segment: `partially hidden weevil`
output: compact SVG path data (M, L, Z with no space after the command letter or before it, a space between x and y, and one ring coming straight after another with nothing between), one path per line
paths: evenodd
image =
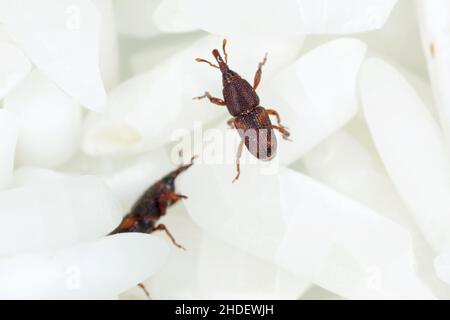
M185 249L175 241L175 239L164 224L158 224L159 219L164 216L168 207L174 204L181 199L187 199L187 196L175 193L175 180L179 174L185 171L193 165L193 161L196 157L192 157L189 164L179 166L178 168L169 173L149 187L134 204L130 212L123 218L121 222L109 235L130 232L151 233L155 231L164 231L172 241L174 245L182 249Z
M252 155L261 160L270 160L275 156L277 147L276 139L272 129L278 130L284 139L289 140L290 133L287 130L281 123L279 114L274 110L270 109L266 109L260 105L259 98L255 91L260 83L262 74L262 68L267 60L267 52L262 62L258 63L258 68L254 77L253 87L247 81L239 76L236 72L230 69L228 65L228 56L226 50L227 39L224 39L222 47L225 60L223 60L218 50L214 49L212 53L218 64L218 66L204 59L196 58L196 62L204 62L215 68L219 69L222 73L223 91L224 100L214 97L207 91L202 95L193 99L201 99L208 98L211 103L222 106L226 106L229 112L233 117L228 122L229 126L238 130L241 137L241 141L238 147L236 163L237 174L233 181L236 181L240 175L240 159L244 144ZM275 116L277 120L277 125L272 125L269 115Z
M196 157L192 157L189 164L180 166L176 169L169 173L149 187L134 204L130 212L124 217L119 225L111 232L107 235L130 232L151 233L155 231L164 231L168 236L174 245L184 250L185 248L178 244L173 236L164 224L158 223L159 219L164 216L168 207L174 204L181 199L187 199L187 196L175 193L175 180L181 173L185 171L193 165L193 161ZM144 292L148 298L151 298L143 283L137 284Z

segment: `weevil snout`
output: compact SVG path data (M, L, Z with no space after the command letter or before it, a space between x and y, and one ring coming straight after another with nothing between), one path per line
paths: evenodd
M184 165L182 165L173 171L166 175L163 179L164 180L168 183L171 184L173 184L175 179L179 176L178 175L190 168L194 163L194 161L197 157L197 155L193 155L195 156L192 156L189 163Z
M226 73L224 72L228 71L228 66L226 62L225 62L217 49L214 49L212 52L212 53L219 65L219 67L222 73Z
M230 69L227 63L227 55L225 50L224 48L225 60L223 59L221 55L217 49L213 49L212 53L218 63L219 67L220 70L223 76L223 82L224 86L235 78L240 76L237 73Z

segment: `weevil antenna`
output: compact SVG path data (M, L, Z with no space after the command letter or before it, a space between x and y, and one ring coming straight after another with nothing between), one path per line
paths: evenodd
M196 58L195 61L198 62L203 62L208 64L212 67L219 69L220 69L219 66L216 65L207 60L199 58Z
M223 43L222 47L224 55L226 65L227 63L228 65L228 55L226 51L227 39L223 39Z

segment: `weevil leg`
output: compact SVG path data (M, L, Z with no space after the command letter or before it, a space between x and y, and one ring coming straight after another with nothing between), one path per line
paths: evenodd
M209 92L206 91L203 96L194 97L193 99L197 99L200 100L206 98L208 98L211 103L222 106L225 106L225 102L222 99L211 96Z
M270 115L272 115L276 117L278 126L284 129L290 129L286 127L281 124L281 119L277 111L272 109L266 109L266 112Z
M181 249L186 250L184 247L177 243L175 239L164 224L159 224L153 228L153 231L164 231L166 234L170 239L175 246Z
M162 202L169 200L173 203L174 203L180 200L181 199L187 199L188 197L184 195L173 193L165 193L161 195L159 200Z
M231 118L227 121L227 125L231 128L229 129L235 129L235 118Z
M160 212L165 212L169 204L174 204L181 199L185 199L189 198L187 196L174 193L164 193L159 197L158 202Z
M258 68L255 74L254 79L253 89L256 90L259 84L260 84L262 73L262 68L265 64L267 60L267 52L264 57L263 61L258 64Z
M150 296L149 291L148 291L143 283L139 283L138 286L142 289L149 300L152 300Z
M272 127L277 130L282 134L282 138L289 141L293 141L290 139L289 138L290 134L289 131L288 131L284 128L279 126L273 125Z
M170 195L171 200L175 202L181 199L188 199L188 197L184 195L174 193Z
M232 183L239 179L240 173L240 159L242 155L243 147L244 147L245 139L242 139L238 147L236 159L236 164L237 174L235 178L233 179Z

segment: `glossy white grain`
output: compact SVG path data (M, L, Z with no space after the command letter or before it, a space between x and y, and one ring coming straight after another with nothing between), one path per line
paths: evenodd
M16 117L11 113L7 111L0 109L0 177L0 190L4 189L10 184L12 177L13 172L15 155L17 140L19 132L17 121Z
M28 59L19 48L9 43L0 40L0 61L3 61L0 65L0 100L12 89L21 81L27 76L31 69L31 64Z
M448 284L450 284L450 254L447 252L445 252L440 255L436 257L435 256L434 263L435 271L438 277L444 282Z
M350 299L419 299L417 298L430 299L435 297L418 276L415 269L412 242L406 230L391 221L380 216L365 206L346 197L295 171L286 169L279 176L281 201L286 224L286 231L277 253L277 262L281 265L328 290Z
M7 228L0 234L0 255L11 254L23 251L42 249L59 249L77 242L95 239L107 234L117 226L124 213L121 205L111 192L99 178L91 176L77 177L70 177L46 170L32 170L22 173L14 188L0 193L0 216L5 225L21 227Z
M121 234L83 243L57 251L47 251L17 255L10 258L0 259L0 277L2 284L0 291L0 298L5 299L103 299L116 296L122 292L134 286L156 272L162 265L167 257L168 247L163 241L151 235L134 234Z
M305 155L302 159L304 163L308 174L338 191L354 199L363 203L381 215L394 221L407 228L413 227L414 221L398 194L394 186L387 175L381 162L371 154L368 148L359 142L357 138L349 134L348 130L343 129L333 134L312 150Z
M285 126L290 128L292 142L284 143L279 143L279 153L282 163L291 163L322 140L345 124L356 115L358 108L358 103L356 95L356 82L360 66L365 56L367 46L359 40L348 38L342 38L324 44L308 52L272 80L269 88L273 93L269 100L262 104L267 108L274 108L279 112Z
M161 0L154 0L150 1L146 0L134 0L131 2L128 0L116 0L114 3L118 32L123 35L141 38L146 38L156 36L162 32L157 28L152 20L154 12L161 2Z
M49 81L39 71L35 70L11 92L4 98L4 108L18 117L20 132L17 150L17 163L24 165L36 165L44 167L53 167L61 164L69 159L77 149L81 123L81 109L77 103L54 84Z
M94 4L88 0L47 0L39 1L27 0L21 1L5 0L0 3L0 20L3 24L6 32L24 51L34 64L47 76L71 96L75 98L79 103L93 110L101 110L104 106L106 98L105 92L101 78L98 62L99 48L98 41L100 25L100 16Z
M396 4L398 0L343 0L339 1L329 0L297 0L302 24L302 30L308 34L347 34L363 32L380 29L386 22L393 8Z
M427 60L428 71L430 79L434 92L440 117L440 122L443 127L448 142L450 138L450 95L448 91L448 87L450 83L450 73L448 70L450 67L450 33L448 27L450 23L450 2L443 0L416 0L417 13L421 34L423 52Z
M266 0L255 0L245 1L231 0L224 5L211 1L206 2L198 0L181 1L177 0L164 0L156 12L155 17L156 22L160 29L170 32L182 32L194 29L201 29L211 33L224 35L245 33L252 34L345 34L369 31L381 28L389 17L390 13L397 1L393 0L346 0L337 2L333 0L290 0L278 2Z
M114 10L114 5L113 0L94 0L93 2L101 16L101 21L99 37L100 37L99 44L99 62L100 70L104 86L108 90L117 85L120 80L119 49L116 24L116 16Z
M412 88L395 69L380 59L369 59L364 63L361 75L360 89L365 116L371 133L378 151L387 171L403 200L414 215L415 220L429 242L438 251L443 250L450 245L450 237L446 227L450 224L450 199L448 195L450 191L450 171L449 160L442 132L425 105Z

